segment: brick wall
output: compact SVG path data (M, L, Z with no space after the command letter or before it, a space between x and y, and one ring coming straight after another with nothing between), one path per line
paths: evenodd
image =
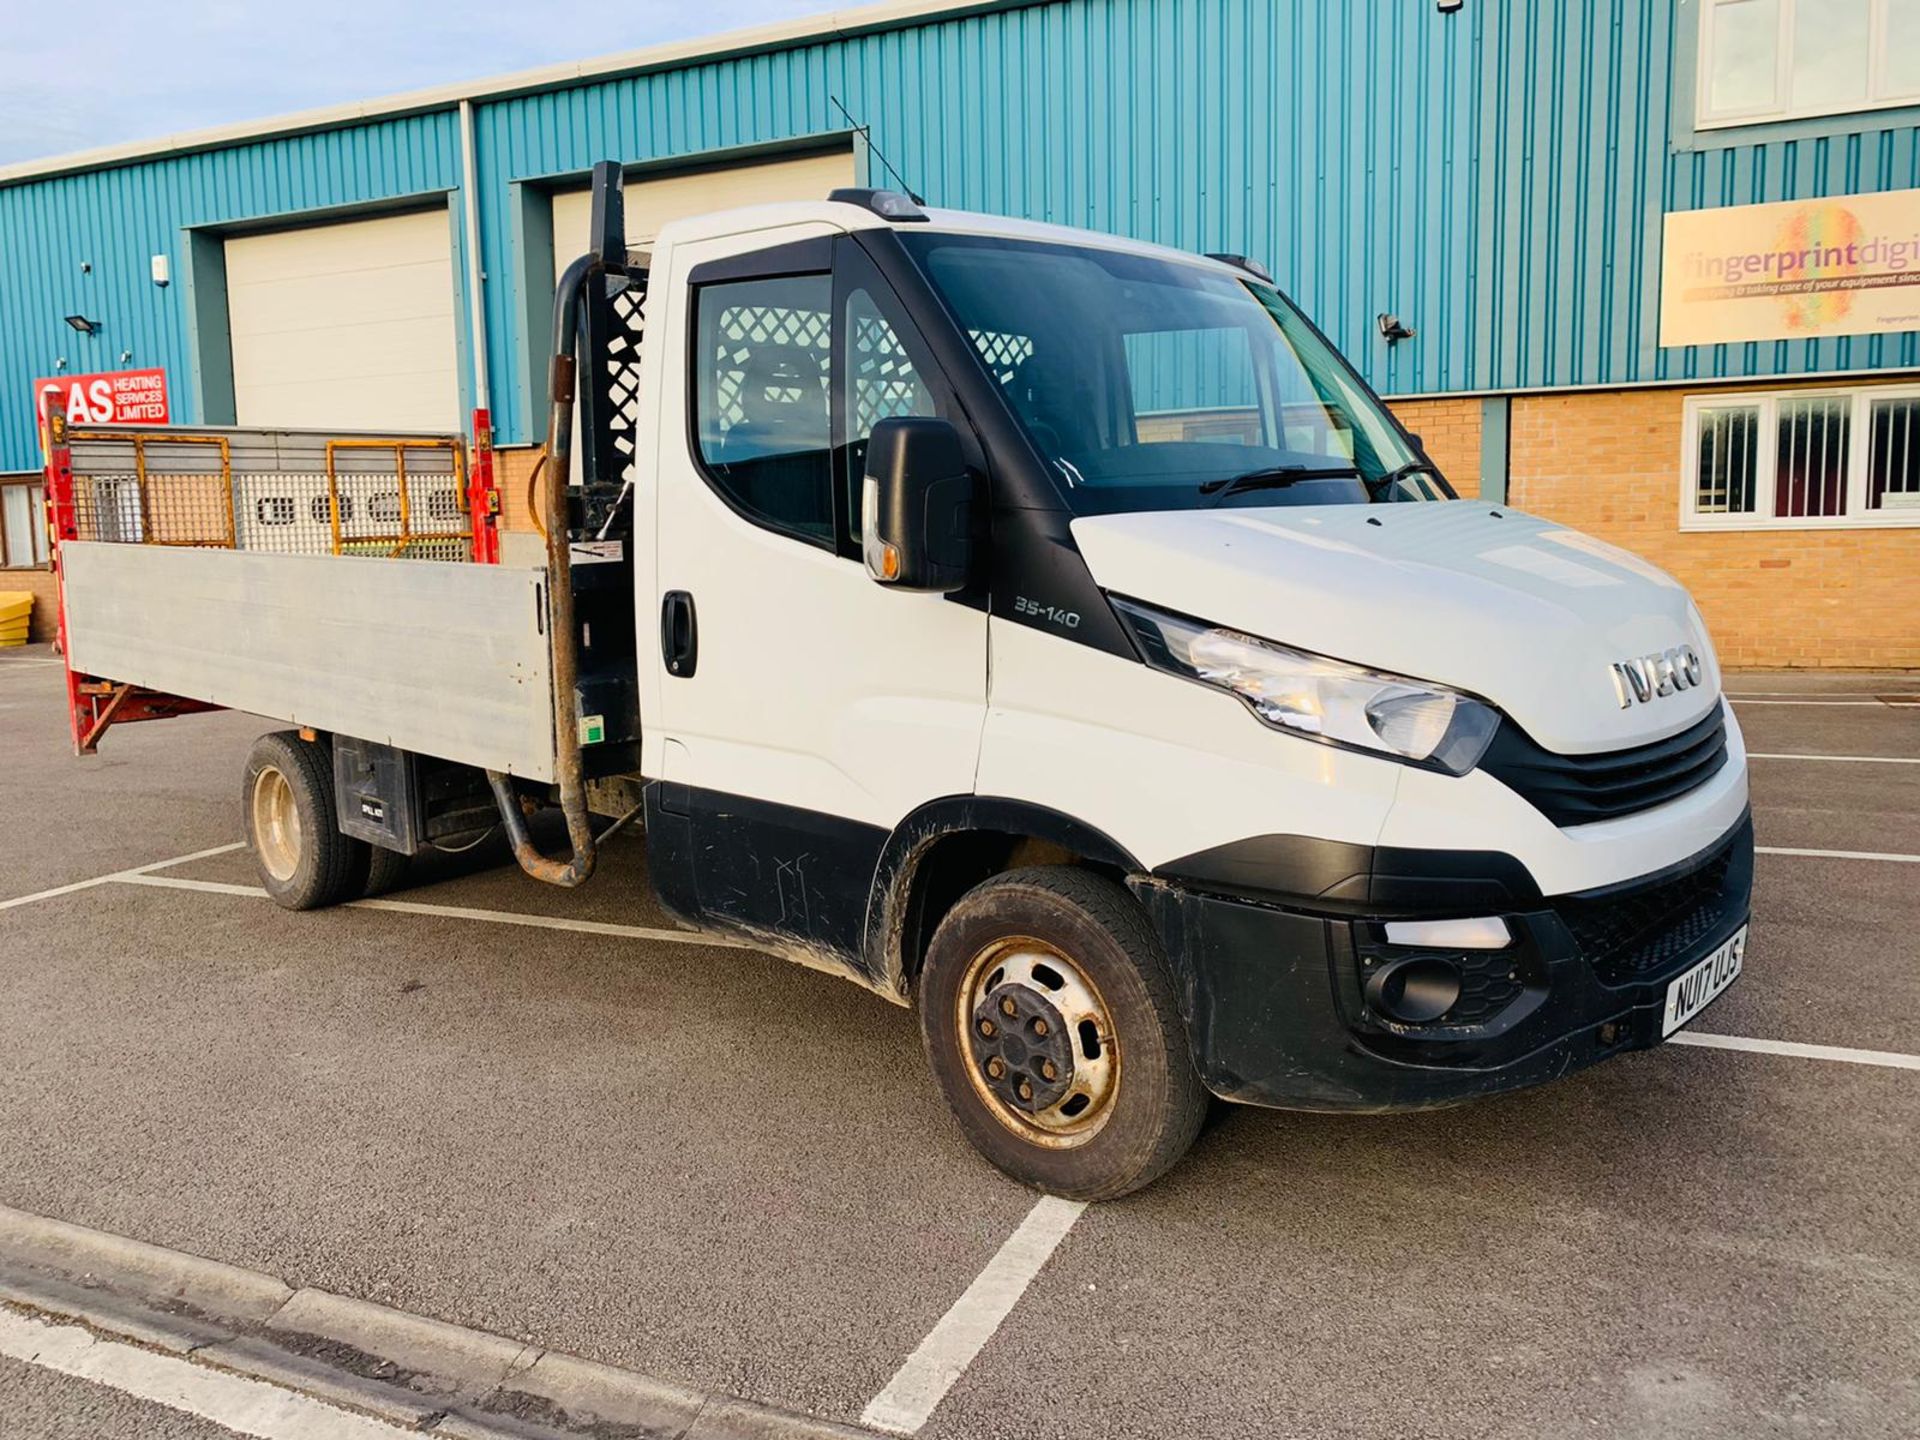
M1135 433L1142 443L1221 440L1232 443L1259 444L1261 414L1257 409L1231 407L1218 409L1152 413L1135 416Z
M498 448L495 453L495 484L501 496L501 530L533 533L533 527L527 507L527 483L538 451L536 447Z
M1662 389L1516 397L1512 401L1509 497L1515 506L1631 549L1672 573L1693 593L1707 621L1722 663L1729 666L1871 668L1920 668L1920 528L1683 532L1679 529L1682 404L1690 391Z
M1478 497L1481 461L1481 421L1482 403L1478 398L1395 401L1389 402L1392 411L1408 429L1420 435L1427 453L1463 498Z
M508 565L531 567L543 566L545 562L544 544L534 527L527 505L527 486L538 451L537 447L525 446L495 450L495 483L500 495L501 560Z

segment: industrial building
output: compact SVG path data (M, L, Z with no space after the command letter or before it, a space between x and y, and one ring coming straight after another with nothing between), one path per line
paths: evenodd
M1461 493L1520 506L1636 550L1692 588L1728 665L1920 667L1920 16L1903 0L994 0L909 0L560 67L0 168L0 562L0 588L49 588L38 508L36 395L52 384L92 418L347 428L466 429L476 407L491 410L513 526L544 405L541 382L554 275L585 243L587 169L605 157L627 165L631 240L684 213L863 184L908 186L932 203L1083 226L1260 260L1397 409Z

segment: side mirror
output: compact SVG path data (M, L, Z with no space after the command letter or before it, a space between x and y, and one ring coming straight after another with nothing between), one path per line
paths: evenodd
M958 433L950 422L933 418L899 417L876 421L867 446L862 493L862 549L868 575L877 582L910 591L951 592L966 584L970 570L973 488Z

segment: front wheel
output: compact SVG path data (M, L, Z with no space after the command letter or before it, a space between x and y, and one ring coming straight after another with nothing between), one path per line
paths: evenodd
M942 921L931 943L918 994L923 1039L938 1083L971 1143L1004 1172L1049 1193L1085 1200L1115 1198L1145 1185L1169 1169L1191 1146L1209 1102L1192 1062L1165 957L1142 909L1119 885L1090 871L1042 866L991 877L964 896Z

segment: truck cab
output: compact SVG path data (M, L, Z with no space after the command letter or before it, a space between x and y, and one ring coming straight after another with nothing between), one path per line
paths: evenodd
M644 259L628 259L610 222L562 299L549 450L566 476L576 362L585 463L549 541L557 763L441 759L487 769L524 864L543 873L516 813L586 775L632 782L659 898L690 925L734 934L917 1008L932 1069L970 1140L1015 1177L1059 1194L1100 1199L1145 1185L1186 1151L1212 1097L1295 1109L1376 1111L1442 1105L1555 1078L1670 1035L1739 975L1753 871L1745 754L1704 623L1682 586L1638 557L1504 505L1461 498L1369 387L1256 264L1076 230L925 207L898 193L856 190L670 223ZM565 884L582 878L594 839L581 820ZM609 389L608 343L626 358Z
M1751 867L1744 753L1703 622L1681 586L1637 557L1503 506L1458 498L1384 406L1272 283L1247 266L1100 235L854 197L711 216L667 227L654 256L636 505L636 608L681 607L685 652L641 672L652 872L665 900L693 922L745 929L920 1005L950 1093L964 1106L980 1080L1027 1145L1069 1154L1113 1102L1066 1115L1074 1085L1036 1082L1033 1019L1058 1032L1048 984L944 953L939 934L964 896L1047 861L1105 879L1149 920L1197 1072L1215 1094L1273 1104L1341 1110L1436 1104L1550 1077L1666 1033L1668 984L1744 927ZM924 588L888 582L870 563L876 484L906 465L966 476L965 561ZM1009 998L1029 1033L1018 1043L981 1033ZM1046 948L1070 994L1100 982ZM1062 1077L1092 1058L1077 1050L1052 1064Z

